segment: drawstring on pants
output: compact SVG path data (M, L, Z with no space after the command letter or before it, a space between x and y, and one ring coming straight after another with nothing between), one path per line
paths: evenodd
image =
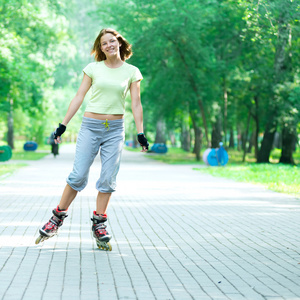
M101 124L105 125L105 128L107 128L107 132L110 128L109 127L108 119L105 120L107 121Z

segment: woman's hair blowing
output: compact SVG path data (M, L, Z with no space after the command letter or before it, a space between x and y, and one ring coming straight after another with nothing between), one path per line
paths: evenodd
M113 29L109 28L105 28L101 30L94 43L94 45L91 52L92 56L94 53L95 57L95 61L102 61L106 59L106 55L102 52L101 47L101 37L106 34L109 33L115 36L118 40L121 45L120 48L120 56L122 61L126 61L125 60L130 58L132 54L131 45L120 33Z

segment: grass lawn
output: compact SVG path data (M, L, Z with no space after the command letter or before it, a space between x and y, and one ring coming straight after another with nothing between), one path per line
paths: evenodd
M28 165L25 163L13 163L14 160L38 160L50 154L50 147L49 145L45 145L39 146L37 150L35 151L25 151L23 150L23 146L24 142L20 141L16 141L11 160L8 162L0 162L0 180L5 178L11 175L15 170Z
M215 176L229 178L238 181L256 184L277 192L285 193L300 197L300 152L298 149L294 154L294 159L298 166L287 165L278 163L280 158L281 153L279 149L274 149L270 156L270 164L257 164L255 158L254 154L247 154L245 163L242 162L242 153L235 150L229 150L229 163L224 167L212 167L206 166L196 170Z
M25 163L18 163L12 164L0 163L0 180L6 178L6 177L11 175L14 171L22 167L27 166L27 164Z
M14 150L13 151L12 158L10 159L15 160L38 160L50 154L50 150L49 152L42 152L38 150L34 151L25 151L22 149L20 150L16 149Z
M270 157L270 164L257 164L253 153L247 154L245 162L242 162L243 153L236 150L229 150L229 163L224 167L216 167L206 166L203 161L197 162L194 155L177 148L169 148L167 154L157 154L149 153L148 157L163 162L171 164L199 164L199 168L195 168L195 170L215 176L227 178L242 182L246 182L260 185L268 189L278 192L286 193L300 197L300 167L281 164L278 163L280 156L280 150L276 149L273 150ZM298 150L294 153L294 157L296 164L300 164L300 151ZM133 151L140 151L140 149L127 148L126 149Z
M38 160L46 156L51 153L50 145L38 145L38 147L36 151L26 151L23 149L24 141L16 141L15 144L15 149L13 149L12 160Z
M247 163L243 164L229 164L224 167L206 167L194 169L214 176L229 178L238 181L251 183L260 185L268 189L278 192L286 193L300 197L300 169L299 167L280 164L264 164Z
M195 155L191 153L185 151L179 148L168 148L168 152L165 154L160 154L150 153L145 154L152 159L171 164L204 164L203 161L198 161L198 163L195 159ZM141 147L137 148L125 147L125 149L131 151L139 152L141 151ZM151 147L150 145L149 150Z

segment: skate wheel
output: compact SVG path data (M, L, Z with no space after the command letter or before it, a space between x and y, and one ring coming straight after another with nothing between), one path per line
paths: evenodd
M112 247L110 243L108 242L97 242L97 245L99 249L107 251L112 251Z
M107 241L108 250L111 251L112 251L112 247L110 243L108 242Z
M39 244L42 240L43 237L41 235L36 239L35 244Z

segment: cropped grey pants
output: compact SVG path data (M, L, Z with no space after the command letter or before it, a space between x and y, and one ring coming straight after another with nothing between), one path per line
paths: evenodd
M101 172L100 177L96 183L96 189L103 193L110 193L115 191L116 187L116 179L119 169L122 150L125 136L124 125L124 120L122 119L106 121L83 117L82 125L77 139L75 159L73 169L67 179L67 184L76 191L81 191L87 186L90 167L100 149L101 165Z

